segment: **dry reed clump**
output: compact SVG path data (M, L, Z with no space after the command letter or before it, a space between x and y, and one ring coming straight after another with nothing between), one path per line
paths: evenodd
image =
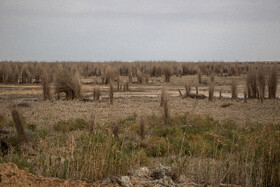
M197 73L198 77L198 83L201 84L202 82L202 77L200 69L198 69L198 75Z
M115 74L115 73L112 67L110 66L109 65L105 71L105 78L104 82L106 85L110 83L110 82L114 80Z
M252 68L249 68L247 75L247 79L246 81L248 93L248 98L257 98L258 93L257 84L257 72L255 67L250 67Z
M164 70L165 83L166 82L170 82L170 79L172 74L172 70L170 66L171 65L165 65Z
M268 86L268 91L269 99L275 99L276 97L277 90L278 78L277 65L274 65L274 67L270 67L269 69L267 82Z
M55 85L56 93L58 94L62 92L66 94L66 98L67 100L72 99L81 98L81 86L79 73L76 70L61 66L58 66L57 71L55 77Z
M161 108L164 104L164 100L166 96L166 89L164 86L161 91L161 95L160 106Z
M164 124L167 125L169 124L170 120L169 110L168 97L167 93L165 88L162 89L161 100L161 105L163 108L164 120Z
M263 100L265 97L265 89L266 83L265 76L266 78L265 72L262 66L259 66L258 71L257 78L258 92L258 96L261 100L262 103L263 101Z
M214 95L214 84L215 86L214 79L214 74L212 74L210 78L209 89L209 95L208 99L209 101L213 101Z
M113 104L114 94L114 90L113 83L114 82L110 81L109 92L109 101L112 106Z
M100 87L94 87L93 92L93 99L97 101L99 101L101 97L101 92Z
M136 73L137 78L137 82L138 84L142 84L143 82L143 77L144 77L142 72L139 70L137 70L137 75Z
M43 91L43 99L46 100L51 100L51 86L50 88L51 81L51 77L49 76L51 76L48 70L47 69L43 69L42 72L42 76L41 80Z
M233 79L232 81L231 88L232 95L232 99L237 99L237 84L236 80Z
M189 97L189 96L191 92L191 88L190 83L186 83L185 86L185 93L184 97Z

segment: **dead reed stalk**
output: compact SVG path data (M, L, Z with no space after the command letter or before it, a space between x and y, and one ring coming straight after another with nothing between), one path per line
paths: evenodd
M26 135L24 131L22 120L17 110L13 110L12 113L12 115L15 125L18 137L19 143L21 145L28 142Z
M166 87L162 88L161 95L160 107L162 107L164 103L164 100L166 96L166 88L164 88Z
M236 80L233 79L232 81L231 88L232 95L232 99L237 99L237 84Z
M51 100L50 85L51 82L50 75L45 68L42 73L42 77L41 81L43 89L43 99L46 100Z
M189 97L189 96L191 92L191 88L190 84L187 84L186 82L185 87L185 96L183 97Z
M248 93L247 89L245 87L244 92L244 103L247 103Z
M213 101L214 95L214 83L215 85L214 80L214 74L212 74L210 78L209 91L209 95L208 99L209 101Z
M251 67L253 68L249 68L249 70L247 74L247 86L248 94L248 98L257 98L257 91L258 93L257 86L257 73L255 67Z
M166 89L163 89L162 92L162 97L161 95L162 101L163 110L164 116L164 124L167 125L170 123L169 107L168 104L168 96L166 92Z
M100 87L94 87L93 92L93 96L94 100L99 101L100 100L101 92Z
M113 83L114 82L110 81L109 94L109 100L111 105L113 105L114 91Z
M262 103L265 96L265 88L266 84L265 77L265 72L262 66L260 66L258 70L257 78L258 92L258 96L261 100Z

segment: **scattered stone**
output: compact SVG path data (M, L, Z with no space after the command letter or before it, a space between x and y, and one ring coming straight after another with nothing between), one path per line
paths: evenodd
M148 168L147 167L143 167L137 170L132 171L129 173L133 176L138 177L148 177L150 174L150 172Z
M159 167L158 166L154 172L152 172L151 177L154 179L160 179L164 177L165 176L171 176L171 168L166 166L164 166L160 164Z
M126 176L122 176L118 179L118 183L123 187L129 187L133 186L130 180L130 177Z

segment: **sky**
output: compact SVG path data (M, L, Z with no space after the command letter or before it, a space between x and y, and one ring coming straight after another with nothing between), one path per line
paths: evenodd
M205 61L273 61L280 60L280 0L274 0L151 0L0 0L0 61L6 60L19 61L128 61L146 60Z

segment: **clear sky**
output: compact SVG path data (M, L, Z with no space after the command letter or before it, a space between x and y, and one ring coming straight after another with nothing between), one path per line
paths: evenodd
M24 61L28 60L47 61L106 61L119 60L124 61L147 60L205 61L231 61L280 60L280 0L0 0L0 60L14 60Z

